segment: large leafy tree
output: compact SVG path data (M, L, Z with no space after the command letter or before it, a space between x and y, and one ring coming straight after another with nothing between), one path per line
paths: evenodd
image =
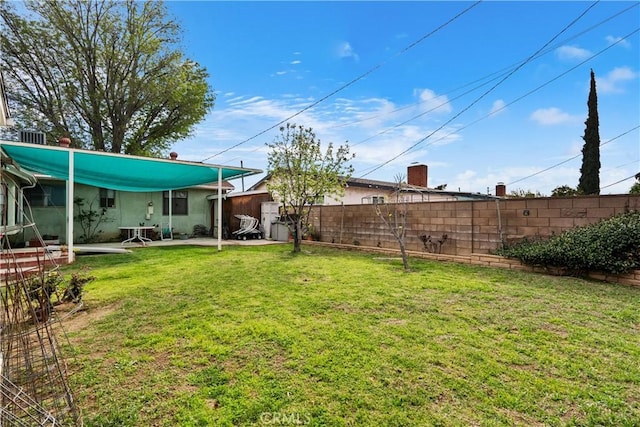
M595 75L592 69L591 71L590 90L588 98L588 116L585 122L585 132L583 137L584 143L582 150L583 156L582 160L581 173L577 189L580 194L591 195L597 195L600 191L600 184L599 173L601 165L600 160L600 149L599 122L597 104L597 99Z
M552 190L551 197L559 197L576 196L578 193L576 189L571 187L567 185L562 185L557 187Z
M294 252L300 252L302 236L308 231L309 215L311 208L325 197L337 197L343 194L345 184L353 172L353 168L349 162L354 156L350 154L348 144L342 145L335 149L330 142L323 153L320 141L312 129L288 123L280 128L280 133L271 144L267 144L270 149L268 160L268 189L283 206L283 215L292 229L294 240Z
M214 95L206 80L208 75L204 67L184 57L179 45L181 32L178 24L169 17L162 1L104 0L29 1L24 2L26 13L19 15L9 2L0 2L0 39L2 51L0 62L6 78L6 86L17 126L46 133L49 140L55 141L62 136L70 136L73 146L118 153L156 155L163 153L174 141L189 136L194 125L203 119L214 102Z

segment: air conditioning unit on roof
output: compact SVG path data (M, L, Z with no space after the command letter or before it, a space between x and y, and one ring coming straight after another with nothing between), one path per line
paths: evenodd
M29 143L35 144L46 145L46 136L43 132L39 132L19 130L19 136L20 142Z

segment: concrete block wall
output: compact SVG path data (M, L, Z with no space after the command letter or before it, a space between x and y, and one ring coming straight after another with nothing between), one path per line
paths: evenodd
M527 237L547 237L575 227L593 223L616 214L632 210L640 210L640 195L624 195L590 196L555 198L506 199L482 201L430 202L408 203L404 205L384 205L381 209L384 214L397 214L406 211L406 249L413 251L431 252L435 250L443 254L453 255L490 254L504 242L511 242ZM362 205L323 206L314 208L310 216L311 222L320 234L322 242L349 244L382 248L397 248L397 241L376 213L374 205ZM434 242L442 238L446 233L447 239L441 247L437 244L426 248L419 236L430 236Z

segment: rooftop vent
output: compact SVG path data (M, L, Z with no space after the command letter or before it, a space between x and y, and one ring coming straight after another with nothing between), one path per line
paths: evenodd
M29 143L35 144L46 145L46 136L43 132L38 132L19 130L19 138L20 142Z

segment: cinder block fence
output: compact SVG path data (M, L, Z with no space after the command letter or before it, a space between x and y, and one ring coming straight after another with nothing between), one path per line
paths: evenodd
M406 210L406 245L408 250L420 254L436 254L452 256L452 260L473 263L481 263L481 255L491 255L503 242L507 243L527 237L547 237L575 227L590 224L617 214L640 209L640 195L621 195L589 196L557 198L507 199L497 199L493 201L424 202L408 203L403 206L389 206L385 212L400 212ZM398 244L377 214L373 205L369 204L315 207L311 214L311 221L322 242L372 248L397 250ZM640 285L640 274L633 273L629 282L626 274L621 281L611 276L596 275L598 279ZM510 268L516 268L513 260L499 260L494 257L485 265L504 263ZM519 266L522 270L528 267Z

